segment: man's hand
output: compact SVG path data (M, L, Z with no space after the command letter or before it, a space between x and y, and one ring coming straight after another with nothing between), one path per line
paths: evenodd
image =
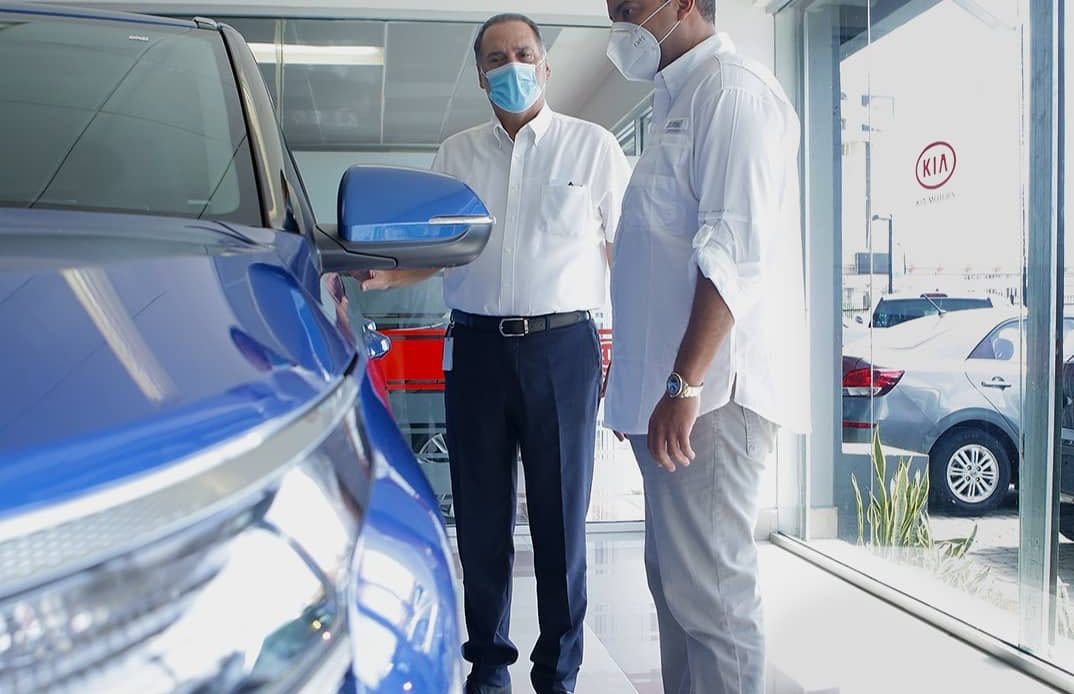
M672 399L665 396L657 405L650 419L648 434L649 451L660 466L671 472L677 471L676 464L687 468L696 456L689 441L701 405L698 398L682 398Z
M363 291L373 291L390 289L401 286L401 276L406 271L393 270L369 270L368 277L361 282L361 287Z
M439 271L436 269L418 269L414 270L370 270L357 275L352 275L361 282L362 291L378 291L411 286L431 277Z

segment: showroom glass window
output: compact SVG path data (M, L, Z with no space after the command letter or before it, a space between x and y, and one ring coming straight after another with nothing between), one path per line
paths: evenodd
M1052 33L1060 24L1056 6L1030 0L891 2L805 1L788 3L776 16L782 78L794 85L803 119L804 218L808 243L814 427L802 465L780 470L780 529L824 554L921 602L922 615L932 609L1074 673L1074 607L1068 586L1074 583L1074 415L1069 354L1074 312L1070 258L1053 217L1062 199L1041 197L1062 167L1058 143L1040 121L1062 89L1043 67L1058 54ZM869 516L891 499L902 512L916 491L926 496L907 533L887 532ZM1050 369L1058 386L1053 399L1039 377ZM883 480L874 461L874 436L882 443ZM1056 428L1049 433L1043 414L1054 407ZM1054 433L1055 455L1041 453Z

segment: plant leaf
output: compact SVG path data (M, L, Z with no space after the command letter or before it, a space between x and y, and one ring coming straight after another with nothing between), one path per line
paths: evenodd
M864 545L864 510L863 501L856 476L852 472L852 484L855 496L857 515L858 545Z

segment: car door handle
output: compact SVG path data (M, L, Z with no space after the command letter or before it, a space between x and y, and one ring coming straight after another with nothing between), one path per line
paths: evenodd
M1001 378L997 377L990 381L981 381L981 386L988 388L994 388L1004 390L1012 387L1012 384Z

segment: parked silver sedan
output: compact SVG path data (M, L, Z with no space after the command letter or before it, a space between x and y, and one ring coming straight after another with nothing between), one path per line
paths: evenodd
M885 445L928 455L934 501L957 512L984 513L998 505L1017 479L1018 447L1025 366L1022 350L1025 343L1025 317L1012 308L959 311L917 319L872 334L843 348L843 440L847 442L870 442L875 421ZM1064 320L1064 346L1074 347L1068 337L1074 330L1074 315Z

